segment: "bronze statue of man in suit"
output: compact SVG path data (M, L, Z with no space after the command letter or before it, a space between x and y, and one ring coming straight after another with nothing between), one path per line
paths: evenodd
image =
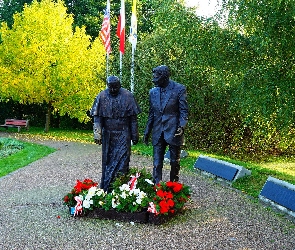
M179 181L180 161L181 146L184 144L184 130L188 120L188 109L186 87L170 79L170 70L166 65L162 65L153 69L153 82L156 86L150 90L149 97L149 101L150 105L148 119L144 135L144 143L148 144L150 134L152 133L153 157L153 175L154 183L158 184L162 179L162 171L165 152L168 145L170 153L170 181Z

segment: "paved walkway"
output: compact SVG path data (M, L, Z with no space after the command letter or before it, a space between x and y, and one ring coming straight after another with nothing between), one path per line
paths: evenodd
M167 223L159 226L155 225L113 221L85 218L74 218L69 216L67 208L62 204L62 198L75 184L76 179L90 178L99 181L101 172L101 154L100 149L97 145L62 141L42 141L37 139L35 142L55 147L57 151L7 176L0 179L0 249L37 249L64 249L173 249L225 249L242 250L257 249L273 250L284 249L295 250L295 223L284 216L276 213L271 209L266 208L260 203L228 187L223 186L194 173L182 173L180 181L192 187L192 203L188 205L189 208L185 215L180 215ZM131 166L145 167L150 168L152 162L150 158L132 155ZM168 169L166 169L164 178L168 178ZM4 132L0 136L8 136Z

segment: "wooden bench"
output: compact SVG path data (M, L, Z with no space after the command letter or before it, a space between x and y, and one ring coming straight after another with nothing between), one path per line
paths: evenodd
M5 124L1 125L0 126L2 127L6 127L4 128L8 129L8 127L16 127L18 128L18 132L22 131L21 130L21 128L26 128L27 131L29 128L29 120L25 120L11 119L5 119Z

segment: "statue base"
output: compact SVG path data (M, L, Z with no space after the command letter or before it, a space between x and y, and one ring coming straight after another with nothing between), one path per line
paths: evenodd
M94 210L90 210L83 212L83 214L77 216L82 217L104 219L121 221L132 222L143 223L147 223L156 225L160 225L167 222L168 221L173 218L176 214L176 213L166 215L162 214L156 215L152 213L150 213L145 210L146 211L136 212L120 212L112 209L110 210L105 210L101 208L95 208Z
M147 211L135 212L119 212L115 210L106 210L99 208L95 208L97 209L87 211L84 215L90 218L94 218L105 219L123 221L128 221L133 222L146 223L148 222L148 218L149 214Z

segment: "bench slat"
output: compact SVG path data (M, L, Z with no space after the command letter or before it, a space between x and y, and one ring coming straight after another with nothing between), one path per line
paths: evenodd
M22 126L26 126L27 124L27 122L7 122L4 124L9 125Z

